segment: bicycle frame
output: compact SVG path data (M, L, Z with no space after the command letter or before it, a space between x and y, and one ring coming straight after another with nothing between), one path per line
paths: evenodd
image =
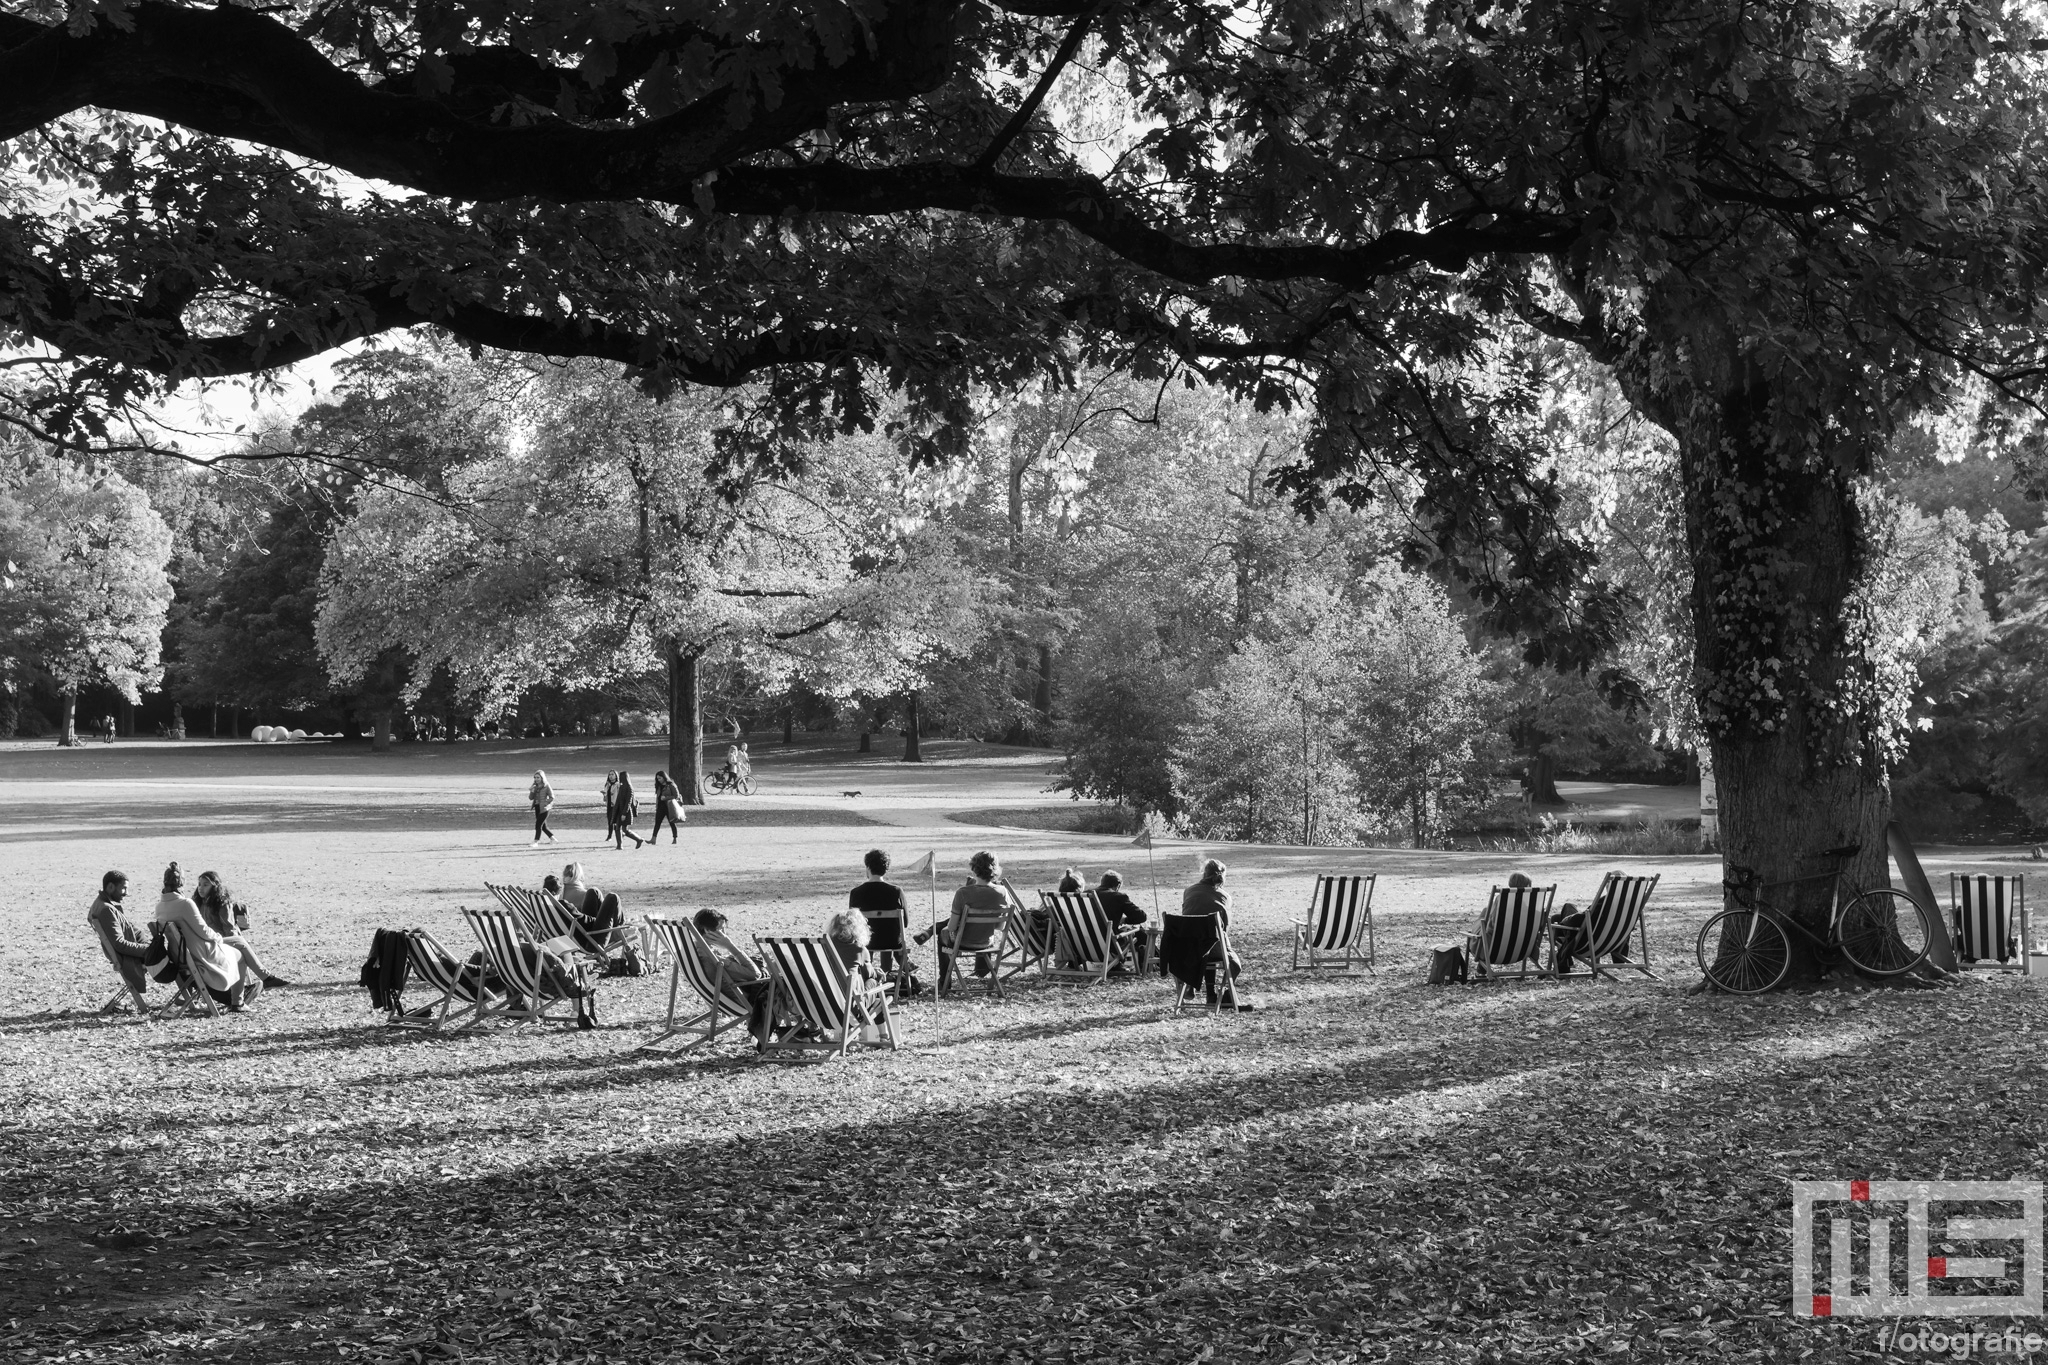
M1723 884L1733 895L1737 905L1754 910L1772 920L1778 927L1794 932L1817 948L1837 948L1840 943L1840 920L1845 907L1861 893L1852 887L1844 894L1845 870L1839 866L1833 871L1768 883L1755 883L1742 886L1727 881ZM1831 901L1825 938L1816 934L1787 912L1765 899L1765 893L1776 889L1793 887L1825 879L1831 883Z

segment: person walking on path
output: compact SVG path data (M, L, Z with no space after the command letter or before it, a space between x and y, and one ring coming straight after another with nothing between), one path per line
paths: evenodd
M529 787L529 802L534 810L535 828L532 846L538 847L544 834L551 843L555 837L548 825L548 818L554 799L554 793L544 771L536 769Z
M649 840L658 844L659 833L664 821L668 823L672 836L672 845L679 841L679 823L685 819L678 786L671 780L665 770L657 770L655 774L655 790L656 816Z
M622 849L624 839L631 838L637 850L645 842L634 832L632 825L638 814L636 797L628 775L622 769L617 775L617 781L612 808L612 826L615 848Z
M600 842L613 841L616 835L616 807L617 791L620 775L617 771L607 771L603 799L607 820L606 834Z

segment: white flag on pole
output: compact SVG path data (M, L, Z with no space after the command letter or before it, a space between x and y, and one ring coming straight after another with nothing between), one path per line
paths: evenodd
M1147 826L1132 842L1130 846L1149 850L1154 847L1151 829Z
M928 851L918 862L904 870L907 874L925 875L930 874L935 875L936 870L935 857L935 851Z

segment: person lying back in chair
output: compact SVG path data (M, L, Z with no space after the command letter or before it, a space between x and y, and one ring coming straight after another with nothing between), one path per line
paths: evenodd
M129 920L123 907L128 885L126 873L110 869L103 876L101 892L88 910L87 921L97 934L103 950L109 956L139 1013L146 1013L148 1007L144 997L147 981L146 959L150 938ZM108 1010L116 1011L119 1003L118 997L108 1002Z
M1102 874L1096 895L1109 920L1113 930L1128 928L1139 930L1134 944L1137 970L1142 973L1145 969L1148 940L1142 930L1147 921L1147 914L1123 890L1123 879L1117 871L1107 870Z
M702 942L698 962L707 979L717 980L722 970L724 980L737 988L750 1007L749 1029L758 1038L761 1034L770 995L770 975L753 956L739 949L726 935L727 917L719 911L704 907L691 918Z

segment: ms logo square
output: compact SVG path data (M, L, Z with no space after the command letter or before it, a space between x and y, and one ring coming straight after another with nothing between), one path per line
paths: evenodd
M2043 1313L2043 1187L2040 1181L1793 1181L1793 1309L1801 1317L1981 1316L2031 1316Z

